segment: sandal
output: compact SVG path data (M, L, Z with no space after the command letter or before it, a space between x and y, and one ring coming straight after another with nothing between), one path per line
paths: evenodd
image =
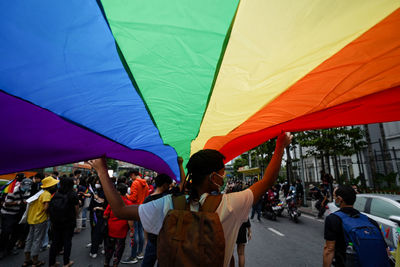
M31 266L33 263L33 261L31 260L27 261L24 261L23 265L21 266L24 267Z
M43 261L38 261L33 263L32 262L32 267L38 267L43 265L46 263Z
M73 265L74 263L75 262L70 260L68 264L63 266L65 267L69 267Z

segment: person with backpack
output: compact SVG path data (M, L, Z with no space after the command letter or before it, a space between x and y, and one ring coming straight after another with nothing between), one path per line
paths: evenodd
M60 181L60 187L51 200L49 206L49 214L52 232L52 241L49 254L49 266L56 266L56 256L64 247L63 260L65 267L73 265L74 262L70 260L71 249L72 245L72 238L76 224L76 217L79 207L78 208L79 203L77 195L74 189L74 180L70 177L63 177Z
M291 133L283 133L278 136L275 152L264 174L263 179L255 183L249 188L240 192L212 195L213 192L217 192L224 183L225 175L224 157L219 151L211 149L201 150L192 155L186 166L188 173L189 195L174 196L168 195L145 204L126 206L115 189L109 177L105 158L90 161L90 163L98 173L107 198L115 215L121 219L136 220L141 220L144 228L148 233L158 234L157 251L160 266L228 266L233 252L239 229L243 222L247 221L249 212L253 203L257 203L266 190L274 184L278 175L285 146L290 144L292 137Z
M356 199L356 194L352 187L348 185L341 185L333 191L333 197L336 205L340 207L340 210L333 213L326 217L324 233L325 243L323 255L323 267L329 267L332 263L336 266L375 266L384 267L389 266L388 248L384 240L378 224L373 220L352 207Z

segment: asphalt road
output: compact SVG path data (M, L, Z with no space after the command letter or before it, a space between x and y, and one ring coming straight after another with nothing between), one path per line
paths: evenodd
M280 217L277 221L271 221L263 218L261 223L256 220L251 221L252 227L253 237L246 246L245 252L246 256L246 266L252 267L261 266L281 267L292 266L322 266L323 232L323 221L306 215L301 216L298 224L290 221L284 213L284 217ZM81 267L88 267L103 266L103 255L99 254L97 258L93 259L89 257L89 248L84 247L90 240L90 229L85 229L79 234L74 236L71 257L75 262L74 266ZM20 250L19 255L8 256L0 261L0 266L7 267L21 266L23 262L23 251ZM48 267L48 249L40 254L40 259L44 260ZM127 242L123 258L127 257L130 253L130 249ZM120 264L120 266L140 266L140 260L138 264ZM62 263L62 255L56 260Z

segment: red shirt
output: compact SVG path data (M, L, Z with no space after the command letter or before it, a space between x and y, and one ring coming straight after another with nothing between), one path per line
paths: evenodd
M126 220L122 220L116 217L113 213L111 209L110 205L108 205L104 213L104 216L108 216L108 234L110 237L117 238L125 238L129 229L128 221ZM127 198L123 196L122 199L126 205L132 205L132 202L127 199Z

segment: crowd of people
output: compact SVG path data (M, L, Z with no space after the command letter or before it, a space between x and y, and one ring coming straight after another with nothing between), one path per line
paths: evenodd
M70 259L71 253L72 238L86 228L90 227L90 240L86 246L90 249L89 257L97 258L99 253L104 254L104 266L117 266L121 260L125 263L137 263L139 259L146 258L141 265L146 266L153 266L156 259L156 249L157 237L149 234L145 252L143 229L139 221L129 220L122 220L116 217L107 201L98 176L92 173L85 175L78 170L69 176L65 175L60 177L57 171L45 177L41 172L31 177L25 177L23 173L16 174L14 191L2 195L1 210L0 260L8 255L17 254L19 249L23 249L25 256L22 266L41 266L45 264L44 260L39 258L40 252L49 249L49 266L60 266L55 257L63 255L63 266L70 266L75 263ZM113 184L126 205L141 204L158 198L171 191L175 184L169 176L161 174L153 179L149 177L142 179L138 169L131 169L119 178L113 178ZM122 260L126 237L131 239L131 255L128 259Z
M249 218L250 210L252 220L256 212L260 221L260 203L293 194L298 206L304 197L304 187L299 179L293 185L276 183L285 147L291 142L292 136L288 133L283 133L278 137L274 154L261 179L250 183L236 182L228 182L224 192L220 192L225 179L224 156L218 151L209 149L201 150L191 156L186 166L187 172L183 169L182 160L178 159L182 182L177 186L168 175L160 174L153 179L143 179L136 168L127 172L121 177L109 177L105 158L89 161L95 172L84 175L79 170L70 176L59 177L57 171L46 177L40 174L28 178L21 174L17 174L15 189L6 195L2 202L1 217L0 254L1 258L14 253L16 249L24 249L25 255L22 266L42 266L46 262L39 257L42 250L49 248L48 266L60 266L56 260L58 255L63 256L63 266L70 266L74 264L71 254L72 238L89 225L91 230L90 241L86 246L90 249L89 257L97 258L100 253L104 255L104 266L116 266L120 263L136 263L142 258L141 266L175 266L235 266L233 251L237 248L239 266L245 266L244 250L246 242L251 239L251 224ZM343 261L342 255L343 247L348 241L345 237L345 226L331 214L326 220L332 223L325 230L324 266L330 266L334 258L338 264ZM310 186L310 193L318 199L318 207L322 207L330 196L328 192L333 190L333 197L344 214L360 217L360 213L351 209L355 199L355 189L344 187L333 188L328 182L318 187ZM125 247L126 238L130 239L131 249L128 259L122 259Z

